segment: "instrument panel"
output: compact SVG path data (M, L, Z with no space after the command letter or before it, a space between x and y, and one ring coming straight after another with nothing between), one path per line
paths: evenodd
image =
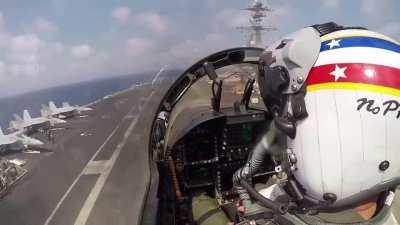
M234 194L232 190L232 177L235 171L241 167L245 162L250 151L257 142L257 139L264 133L266 125L265 117L265 113L261 111L252 111L252 112L232 114L222 117L204 122L191 130L180 140L177 142L172 151L181 188L185 192L208 190L210 194L216 191L217 195L224 196L228 196Z

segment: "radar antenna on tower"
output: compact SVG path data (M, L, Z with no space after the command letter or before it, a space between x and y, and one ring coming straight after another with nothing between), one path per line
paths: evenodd
M240 31L244 32L247 37L247 41L246 46L251 47L265 47L263 43L263 38L262 36L263 32L274 31L278 29L274 27L267 27L263 26L262 22L267 16L267 12L272 12L273 10L267 6L263 4L264 3L260 0L254 0L252 4L248 7L243 9L251 12L251 15L249 19L249 24L250 25L237 27L237 29L242 30Z

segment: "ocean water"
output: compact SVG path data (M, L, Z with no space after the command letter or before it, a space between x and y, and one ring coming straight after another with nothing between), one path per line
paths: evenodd
M84 105L119 91L132 87L138 82L151 82L151 81L155 74L153 73L149 74L129 75L100 80L85 82L42 90L0 99L0 125L5 132L9 125L9 121L13 119L13 114L16 113L21 116L24 109L28 109L32 117L35 117L40 115L41 104L48 104L49 101L54 101L57 106L61 106L62 102L66 101L73 105Z

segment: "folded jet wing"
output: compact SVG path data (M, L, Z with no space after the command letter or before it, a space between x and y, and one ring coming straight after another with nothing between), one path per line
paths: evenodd
M23 130L18 131L8 134L4 134L0 126L0 151L9 151L7 150L15 151L22 150L26 148L26 146L42 145L44 143L39 140L29 137L25 135Z
M37 131L37 130L42 128L47 129L54 125L54 124L65 123L66 121L56 118L49 116L46 113L42 112L42 116L40 117L32 118L28 110L23 110L23 115L22 119L19 115L15 114L14 113L15 120L11 121L10 120L10 125L9 129L14 130L22 130L24 129L32 131Z

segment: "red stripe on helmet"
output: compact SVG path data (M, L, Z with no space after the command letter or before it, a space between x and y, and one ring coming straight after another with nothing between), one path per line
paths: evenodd
M332 64L315 67L312 68L306 81L307 85L321 84L325 83L338 82L347 82L368 84L400 89L400 69L395 68L391 67L371 64L366 64L358 63L356 64ZM334 75L335 73L335 69L338 74L345 75L345 77L343 76ZM339 72L343 70L343 73Z

